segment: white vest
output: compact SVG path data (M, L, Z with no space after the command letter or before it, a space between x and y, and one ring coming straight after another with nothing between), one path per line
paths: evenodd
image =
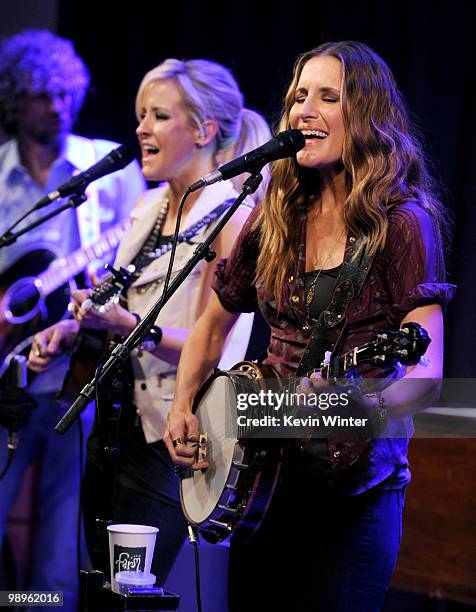
M176 367L146 352L141 353L135 350L131 356L135 382L135 400L147 443L151 443L163 438L166 431L166 417L171 408L176 378ZM128 265L138 253L153 228L160 210L167 196L167 185L146 192L131 213L132 223L130 228L124 235L116 255L115 267ZM202 260L165 306L157 318L156 324L164 327L191 328L197 319L200 293L201 275L205 264ZM170 257L170 252L152 262L142 273L136 282L132 285L127 294L129 311L144 316L162 294L163 284ZM204 189L183 224L181 231L191 226L226 200L238 196L231 182L220 182ZM244 358L250 337L254 314L241 314L230 334L219 367L226 370ZM212 224L208 227L204 227L189 241L178 244L171 280L182 269L191 256L197 245L211 229Z

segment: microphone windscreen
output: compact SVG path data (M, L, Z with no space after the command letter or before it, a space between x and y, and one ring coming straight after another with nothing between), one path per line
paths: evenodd
M297 129L292 129L279 133L277 137L282 139L283 145L288 152L289 156L295 154L305 146L305 138L301 131Z
M133 161L134 157L134 153L131 148L123 144L113 150L110 154L114 160L118 162L119 166L123 168Z

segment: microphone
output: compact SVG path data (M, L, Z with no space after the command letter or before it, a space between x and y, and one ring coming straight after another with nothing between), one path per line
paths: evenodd
M40 209L58 199L75 194L83 193L88 185L92 182L104 176L123 168L129 164L134 158L132 151L125 145L122 145L112 151L88 169L73 177L55 190L46 195L35 205L34 210Z
M24 390L27 385L26 357L22 355L18 355L11 358L7 376L7 385L12 388L18 390ZM18 428L16 427L10 427L8 431L7 446L8 450L15 450L18 444Z
M37 405L25 393L25 389L28 383L27 378L26 361L26 357L22 355L16 355L11 358L4 380L5 385L0 398L0 425L8 429L7 447L11 452L16 449L18 442L18 431L26 420L30 409Z
M215 171L208 174L191 185L188 189L189 192L193 192L207 185L223 180L227 180L245 172L253 173L261 170L263 166L272 161L292 156L305 146L305 139L301 131L297 129L291 129L280 133L273 139L251 151L221 166Z

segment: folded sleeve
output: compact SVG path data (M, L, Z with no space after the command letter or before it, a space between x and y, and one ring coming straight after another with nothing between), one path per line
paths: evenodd
M224 308L230 312L253 312L258 308L255 284L256 263L259 246L259 233L252 227L258 213L259 204L252 212L243 227L228 258L220 261L216 268L212 286Z
M428 212L416 203L407 203L394 212L390 218L386 246L386 278L392 302L388 315L390 325L398 325L408 312L418 307L436 303L445 308L454 295L456 287L445 282L442 248L437 239L433 221Z

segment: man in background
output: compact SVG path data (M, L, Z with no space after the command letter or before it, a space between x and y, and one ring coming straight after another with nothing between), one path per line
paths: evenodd
M0 47L0 124L11 139L0 146L0 235L39 200L76 174L88 168L116 147L116 143L72 135L72 126L83 103L89 84L88 70L70 42L47 31L27 30L4 40ZM39 459L40 465L37 492L35 539L29 590L63 590L65 599L64 610L76 610L78 571L77 537L80 482L80 435L78 422L62 437L52 429L62 414L55 400L67 367L67 361L62 361L52 370L36 379L29 389L38 403L26 425L19 432L19 444L9 469L0 483L0 542L3 541L5 524L27 467ZM127 215L145 186L138 166L135 162L122 170L91 183L86 192L89 200L77 209L69 209L20 238L13 244L0 250L0 286L17 260L46 243L59 253L65 255L95 242L105 230ZM0 429L0 473L7 460L7 429ZM27 217L27 223L58 206L58 202ZM28 276L31 270L23 269L20 276Z

